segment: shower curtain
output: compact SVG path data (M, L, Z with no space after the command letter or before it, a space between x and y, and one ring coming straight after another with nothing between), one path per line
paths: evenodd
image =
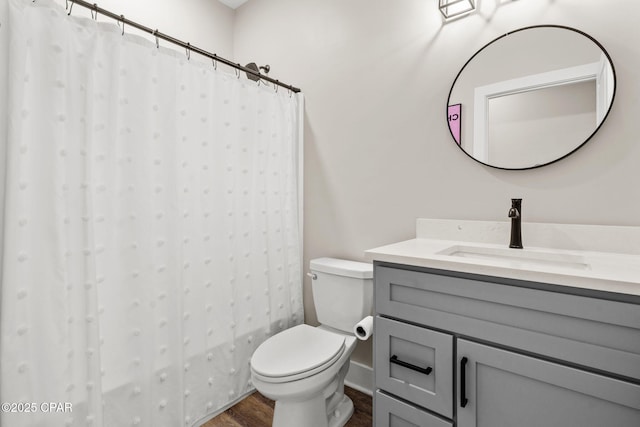
M18 403L0 413L0 425L8 427L33 426L191 426L252 390L249 360L255 348L269 336L302 321L301 254L298 217L299 96L216 69L214 65L135 36L110 23L71 16L50 0L10 0L10 83L0 324L0 402Z

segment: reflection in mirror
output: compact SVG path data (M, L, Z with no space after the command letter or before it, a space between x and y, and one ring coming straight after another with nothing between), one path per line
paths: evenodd
M477 161L494 167L506 169L526 169L546 165L570 154L586 142L597 130L608 114L615 94L615 73L608 54L594 39L574 29L556 26L538 26L521 29L496 39L477 52L465 65L456 78L449 96L447 116L452 136L461 149Z

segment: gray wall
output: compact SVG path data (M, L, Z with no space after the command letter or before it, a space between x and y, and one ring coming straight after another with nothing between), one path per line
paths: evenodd
M576 0L482 0L479 13L444 24L433 0L252 0L235 12L234 55L239 62L270 63L273 76L303 88L306 98L305 150L305 262L314 257L331 256L359 260L366 249L414 237L416 217L487 220L505 220L511 197L523 197L523 221L590 224L640 225L640 147L638 143L640 108L640 41L637 30L640 2L633 0L590 1ZM560 24L577 28L595 37L607 49L617 70L618 88L611 114L596 136L573 155L547 167L526 171L504 171L485 167L469 159L452 141L444 118L448 92L459 69L474 52L495 37L516 28L539 24ZM316 323L308 279L305 284L306 322ZM370 364L370 346L360 346L353 359Z

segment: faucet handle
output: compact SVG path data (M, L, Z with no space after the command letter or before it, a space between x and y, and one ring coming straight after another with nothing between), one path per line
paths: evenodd
M521 213L521 205L522 199L520 198L512 198L511 200L512 204L510 209L508 213L508 217L511 218L519 218Z

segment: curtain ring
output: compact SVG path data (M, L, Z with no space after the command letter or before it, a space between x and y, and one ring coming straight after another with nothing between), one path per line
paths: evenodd
M73 5L75 4L73 0L71 0L71 5L69 6L68 13L67 15L70 16L72 11Z
M125 29L125 19L124 15L120 15L120 16L122 23L122 31L121 35L124 35Z
M289 97L292 98L293 94L293 90L289 87Z
M92 19L96 20L97 22L98 12L97 7L97 3L94 3L91 11L91 15Z
M152 33L152 34L155 38L156 48L159 49L159 38L157 34L158 33L158 29L155 29Z
M274 90L277 95L279 88L279 82L277 79L276 82L274 85Z
M218 55L214 54L212 59L212 63L215 71L216 69L217 71L217 56Z
M187 43L186 52L187 61L188 60L190 60L190 56L191 50L190 43Z
M240 70L239 68L235 68L235 72L236 72L237 79L240 79ZM240 64L236 64L239 66L240 66Z

